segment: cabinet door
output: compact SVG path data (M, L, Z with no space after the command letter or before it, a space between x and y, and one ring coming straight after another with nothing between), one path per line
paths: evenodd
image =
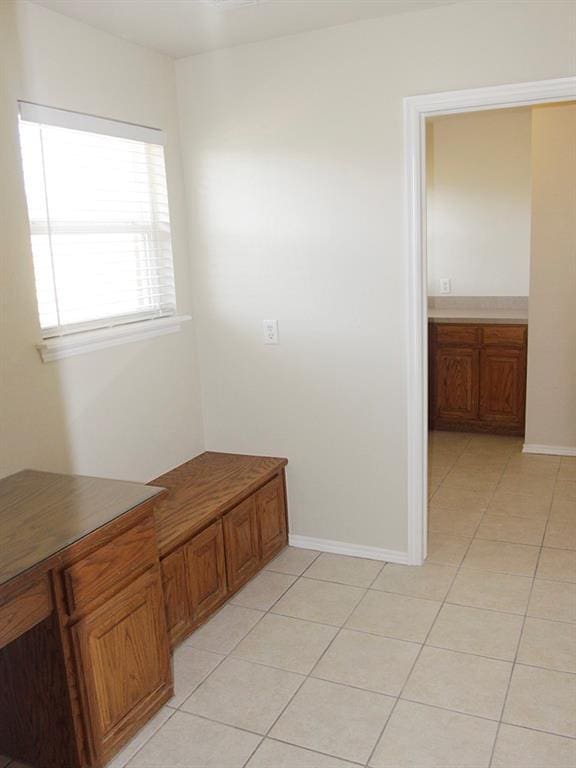
M226 556L226 564L229 589L233 590L249 579L258 569L260 559L258 541L258 535L255 498L251 496L224 516L224 532Z
M185 547L180 547L161 561L163 586L166 612L167 629L172 647L189 632L192 625L192 609L188 589L187 574L186 551Z
M456 422L477 419L478 415L479 361L479 350L462 348L436 348L436 363L434 375L435 389L435 419Z
M196 623L216 608L226 595L227 590L223 532L221 520L193 538L187 546L186 551L188 582L194 619Z
M524 350L514 349L484 348L481 353L480 374L480 420L521 428L524 424L525 404L525 383L526 375Z
M280 475L269 482L255 494L261 556L264 560L269 558L286 544L286 516L283 485Z
M122 743L131 737L171 694L172 685L168 642L164 612L164 604L159 568L152 568L93 612L73 626L72 633L77 661L83 682L85 704L89 712L91 738L98 761L104 763Z

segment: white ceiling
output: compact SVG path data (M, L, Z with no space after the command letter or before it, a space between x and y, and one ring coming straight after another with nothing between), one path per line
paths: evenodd
M198 53L371 18L421 10L452 3L457 0L32 0L38 4L120 37L178 58Z

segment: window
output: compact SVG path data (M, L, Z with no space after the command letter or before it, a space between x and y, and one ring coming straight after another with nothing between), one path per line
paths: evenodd
M20 134L40 324L44 340L85 331L125 325L174 315L176 307L162 131L20 102Z

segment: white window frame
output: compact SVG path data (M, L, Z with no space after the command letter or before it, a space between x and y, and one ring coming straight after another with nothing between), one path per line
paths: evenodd
M133 317L120 321L113 319L109 325L101 326L97 320L94 324L100 326L91 329L85 325L76 330L71 325L65 334L44 338L36 347L44 363L109 347L155 337L180 331L182 323L191 319L190 315L180 315L176 313L143 318ZM31 122L43 123L76 130L82 130L105 135L162 145L166 144L164 131L157 129L56 108L20 101L19 106L21 119Z

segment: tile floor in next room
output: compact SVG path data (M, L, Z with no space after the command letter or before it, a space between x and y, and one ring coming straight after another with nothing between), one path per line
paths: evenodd
M346 768L576 768L576 458L522 455L520 439L452 433L432 433L430 440L429 560L420 568L288 548L175 652L175 696L112 763L113 768Z

